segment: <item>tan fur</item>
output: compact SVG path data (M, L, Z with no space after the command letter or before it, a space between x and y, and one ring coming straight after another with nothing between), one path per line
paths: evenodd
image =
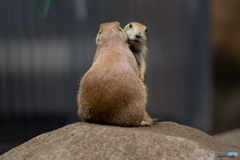
M119 22L113 22L109 23L100 24L100 30L96 38L97 50L94 59L94 61L90 69L86 72L81 81L79 91L77 98L78 102L78 114L82 121L123 126L139 126L143 119L147 100L146 88L143 82L139 78L139 73L136 60L129 48L127 41L127 35L120 26Z
M124 27L124 31L127 33L128 39L128 43L130 44L130 48L134 55L138 63L139 72L139 76L142 81L144 81L144 76L146 72L146 65L145 58L148 50L146 46L148 36L147 35L147 28L146 26L136 22L131 22Z

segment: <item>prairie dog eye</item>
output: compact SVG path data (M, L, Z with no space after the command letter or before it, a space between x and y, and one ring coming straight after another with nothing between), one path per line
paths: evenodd
M147 29L144 31L147 32Z
M130 24L129 27L132 28L132 24Z

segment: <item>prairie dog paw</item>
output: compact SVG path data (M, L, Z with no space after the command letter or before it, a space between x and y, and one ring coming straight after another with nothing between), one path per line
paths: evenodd
M145 121L142 121L140 124L140 126L151 126L151 124L149 124Z

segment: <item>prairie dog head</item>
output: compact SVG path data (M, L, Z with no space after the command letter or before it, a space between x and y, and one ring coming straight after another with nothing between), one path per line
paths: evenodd
M124 30L126 33L128 37L128 43L132 45L135 45L146 44L148 35L147 34L147 28L146 26L136 22L132 22L128 24L124 27Z
M120 27L120 23L116 21L112 22L99 24L101 25L99 27L100 29L97 35L96 39L96 43L98 46L104 43L105 44L109 42L119 41L124 41L126 44L128 39L127 35L124 30Z

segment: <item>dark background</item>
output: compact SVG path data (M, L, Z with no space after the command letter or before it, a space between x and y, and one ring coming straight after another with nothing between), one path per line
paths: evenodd
M162 117L164 121L172 121L197 128L210 134L218 133L239 127L240 102L238 100L240 94L235 94L235 99L229 99L223 100L227 97L233 97L220 87L227 87L235 81L229 92L234 93L240 81L236 77L239 73L239 69L229 68L225 65L230 49L226 48L222 49L223 43L215 43L219 37L213 28L225 25L218 23L219 12L212 12L217 11L218 1L198 0L182 0L178 1L172 0L84 0L52 0L47 18L41 19L37 16L33 6L32 0L0 0L0 154L42 133L50 131L71 123L78 122L76 98L79 80L91 66L96 49L95 39L100 23L119 21L122 27L132 21L140 22L148 27L149 39L148 43L149 53L147 57L147 73L145 77L145 82L148 88L149 100L147 110L152 117ZM234 102L234 114L226 117L229 101ZM45 1L36 0L42 13ZM225 74L234 75L224 82ZM230 62L226 64L235 64Z

